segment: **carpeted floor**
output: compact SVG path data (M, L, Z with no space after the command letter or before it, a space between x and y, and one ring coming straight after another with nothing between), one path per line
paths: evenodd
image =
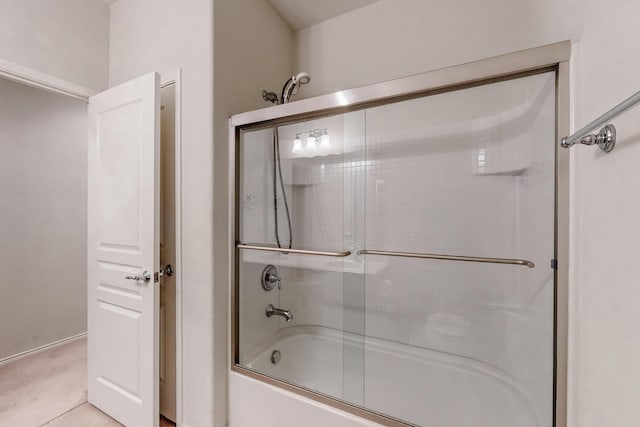
M86 357L86 339L81 339L58 346L0 366L0 426L5 427L116 427L120 424L87 402ZM161 427L175 426L173 423L161 417L160 422Z

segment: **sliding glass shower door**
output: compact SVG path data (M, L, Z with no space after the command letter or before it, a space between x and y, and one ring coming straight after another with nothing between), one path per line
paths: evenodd
M364 373L364 264L355 252L364 239L364 166L365 144L364 110L271 127L243 133L239 149L240 158L239 185L241 197L239 201L239 228L240 244L238 276L238 340L240 365L289 383L362 406Z
M392 425L449 426L553 426L554 354L555 165L556 73L550 71L444 92L379 103L339 114L241 129L238 140L236 326L236 369L279 385L289 384L312 395L329 397L383 416Z
M549 264L554 257L555 127L555 73L552 72L366 109L367 156L365 225L366 251L380 255L365 255L364 263L385 263L375 274L366 274L365 333L373 347L393 348L394 358L384 351L365 349L365 407L420 425L456 425L527 426L552 425L554 316L554 271ZM422 254L453 255L453 259L421 258Z

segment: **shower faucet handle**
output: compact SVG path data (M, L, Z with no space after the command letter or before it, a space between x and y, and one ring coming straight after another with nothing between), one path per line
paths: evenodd
M280 288L281 278L278 276L274 274L271 274L267 276L267 280L270 284L274 284L277 283L279 288Z
M262 286L264 290L269 291L273 290L277 285L278 289L281 289L281 279L278 273L277 268L273 265L267 265L264 269L261 275L261 280Z

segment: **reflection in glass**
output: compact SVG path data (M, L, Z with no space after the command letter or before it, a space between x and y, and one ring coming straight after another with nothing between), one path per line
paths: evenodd
M271 128L242 132L240 142L239 241L277 245L276 231L288 229L284 194L288 195L292 247L352 253L344 258L242 249L239 253L239 364L272 377L417 425L552 426L554 273L547 265L554 256L555 118L555 73L546 73L449 92ZM360 254L360 250L369 250L531 260L536 268L517 265L468 262ZM261 284L266 266L277 268L278 285L268 292ZM292 314L290 322L282 313L266 317L268 305Z

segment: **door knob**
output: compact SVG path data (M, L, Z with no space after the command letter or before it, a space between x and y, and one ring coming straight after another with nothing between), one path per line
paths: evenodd
M145 270L146 271L143 271L141 275L132 276L130 275L126 276L125 279L137 281L142 281L146 284L150 283L151 277L151 273Z
M159 282L159 277L168 276L174 276L175 270L173 266L169 264L163 268L158 272L154 273L154 282ZM151 281L151 272L144 270L141 275L137 275L133 276L131 275L125 276L125 279L137 281L143 281L146 285Z
M168 276L170 277L174 275L175 271L174 267L170 264L167 264L165 267L160 269L160 271L155 273L154 276L154 282L158 282L159 281L159 277Z

